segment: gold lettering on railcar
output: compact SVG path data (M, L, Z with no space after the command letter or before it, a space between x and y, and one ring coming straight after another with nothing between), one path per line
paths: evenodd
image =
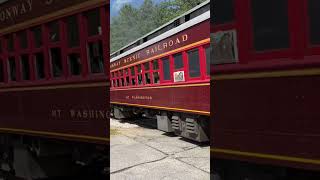
M72 109L71 111L70 109L70 114L71 118L89 119L107 119L108 117L109 112L108 111L100 110L76 110Z
M0 22L3 22L9 20L13 20L20 16L21 16L27 13L32 11L33 7L33 0L25 0L19 3L4 9L0 9Z
M65 110L60 110L54 109L56 110L51 110L51 117L56 118L54 119L61 118L67 119L66 118L73 120L75 119L79 120L83 120L100 119L108 119L109 117L109 111L103 110L96 110L92 109L84 110L75 109Z
M151 96L144 96L138 95L134 95L130 97L135 100L151 100L154 98Z
M138 54L134 54L134 55L124 59L123 61L126 65L126 63L130 63L131 61L136 60L140 58L140 53L136 53Z
M130 64L131 62L141 60L140 58L142 57L145 58L145 57L154 55L159 52L163 51L167 49L181 44L181 43L189 41L189 37L188 34L184 34L182 35L172 39L167 40L161 43L156 44L150 47L145 50L134 54L128 57L122 59L115 62L111 63L110 67L113 68L120 67L118 66Z
M56 118L60 118L61 116L61 110L52 110L51 112L51 116Z
M188 39L188 34L184 34L184 35L178 37L174 39L171 39L162 43L158 44L155 45L151 47L146 50L145 51L146 55L152 55L158 52L159 51L161 51L173 46L181 44L181 42L185 42L188 41L189 37Z
M121 61L115 61L117 62L111 63L111 67L110 65L111 68L116 67L121 65Z

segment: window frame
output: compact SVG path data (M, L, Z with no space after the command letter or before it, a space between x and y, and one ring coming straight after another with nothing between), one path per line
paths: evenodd
M152 79L152 74L151 76L152 71L152 67L151 62L153 61L146 61L148 62L144 62L142 63L143 69L143 78L144 82L143 80L145 86L151 86L153 84ZM151 83L147 84L146 78L145 74L146 76L147 73L149 73L150 82ZM149 70L146 70L145 68L145 64L148 63L149 65Z
M186 76L186 80L187 82L192 81L202 80L203 79L203 75L205 69L203 67L203 62L202 64L203 58L203 50L202 52L201 47L193 47L195 48L188 49L184 51L185 55L185 58L187 63L186 72L188 74L184 75ZM196 50L198 51L199 65L199 76L197 77L190 77L190 70L189 68L190 66L188 52L193 51L195 51Z
M42 25L34 26L36 27L40 26L42 30L42 34L41 34L43 42L42 41L42 46L38 48L38 47L35 46L35 42L34 35L32 31L33 27L30 28L30 32L31 40L30 38L31 48L30 52L32 55L32 61L33 61L31 65L32 65L34 69L33 74L35 78L33 79L36 81L40 82L44 82L50 79L51 79L51 72L49 60L49 51L47 46L46 48L47 43L46 38L46 31L45 24L40 24ZM40 79L37 78L37 74L36 55L36 54L41 53L43 54L44 62L44 78Z
M0 36L0 47L1 45L0 60L2 61L3 69L3 75L4 81L2 82L0 82L0 85L3 85L8 83L8 70L7 55L7 51L6 47L5 38L4 36Z
M124 69L120 69L119 71L118 69L119 75L119 79L121 86L121 87L125 87L126 86L125 83L125 78Z
M22 82L24 81L28 82L32 80L33 80L32 75L31 69L32 63L30 54L27 54L19 53L19 59L20 69L19 67L21 74L20 72L21 76L21 78L20 76ZM29 80L24 80L23 75L23 69L22 60L22 56L24 56L24 55L28 57L29 75Z
M130 86L131 86L130 77L130 69L129 68L125 68L123 69L124 73L124 80L127 87ZM129 78L129 82L127 82L127 78ZM128 74L126 74L126 71L128 71Z
M304 51L303 53L307 56L320 55L320 43L316 45L312 45L311 40L310 42L311 31L310 24L311 26L309 11L309 0L305 0L301 6L303 9L302 14L303 12L303 19L299 22L305 22L304 25L305 28L301 31L299 32L304 32L301 34L305 36L301 36L299 37L303 38Z
M170 55L168 56L166 56L159 58L160 62L159 60L160 72L160 84L165 84L174 82L173 81L173 73L172 75L173 69L172 56ZM169 65L170 76L170 80L165 80L164 77L165 76L164 69L163 61L164 59L168 59Z
M162 60L158 59L153 59L155 60L151 60L150 62L151 78L151 84L156 86L161 84L161 80L160 65L160 61ZM155 73L157 72L159 76L159 82L157 83L154 82L154 73ZM154 69L154 61L158 61L158 69Z
M6 50L7 54L6 59L7 63L7 67L8 83L15 84L20 82L22 78L21 76L21 72L19 71L21 68L19 59L20 59L19 55L17 53L19 49L18 44L18 37L16 33L10 33L6 35L5 36L5 37L11 35L13 39L13 51L9 51L7 47ZM11 76L10 61L9 63L10 58L14 58L15 66L15 81L11 80ZM4 39L8 40L8 38L6 38ZM8 44L7 42L6 44Z
M305 37L304 28L301 24L305 19L306 15L301 11L301 7L305 7L302 1L298 3L296 1L292 1L288 0L288 17L289 49L280 49L257 52L254 49L253 29L251 0L235 0L235 9L235 17L234 22L212 26L211 27L211 33L215 33L220 31L224 31L235 30L236 32L237 40L238 60L236 63L228 64L212 64L216 67L222 68L226 66L237 66L242 64L246 64L250 62L267 62L265 61L284 59L301 57L302 52L301 51L305 45ZM303 37L297 37L296 34L299 34Z
M265 61L265 60L269 61L272 59L279 59L291 57L293 56L295 44L295 38L294 36L295 32L294 28L295 23L293 18L295 13L297 14L292 6L294 6L295 2L288 0L288 5L287 3L288 9L288 32L289 48L273 49L261 51L256 51L254 47L253 26L252 9L251 1L253 1L254 0L250 0L249 4L248 9L249 14L248 15L249 19L248 34L251 34L248 36L249 48L247 52L248 54L247 58L250 58L250 61ZM243 23L240 27L240 28L244 28L244 24ZM238 46L239 52L241 51L240 46L239 44ZM239 56L239 61L241 61L240 58Z
M144 72L144 68L143 63L142 63L135 65L136 69L135 67L136 71L136 77L137 83L136 81L137 86L144 86L145 84ZM141 75L142 79L141 82L143 83L139 84L139 75ZM142 67L141 68L141 72L138 71L138 66Z
M17 83L21 80L19 76L18 70L19 72L20 66L18 64L19 61L17 59L17 55L11 56L10 56L11 55L7 56L7 69L8 69L7 73L8 77L8 83L16 84ZM11 75L12 71L11 73L11 68L10 64L11 66L10 61L12 57L14 61L13 61L15 64L15 80L12 80Z
M99 73L91 73L91 64L89 56L89 52L87 52L87 62L84 62L87 64L88 72L91 76L98 76L109 75L109 65L107 61L104 60L108 59L108 56L110 54L106 53L110 51L108 49L109 45L106 40L109 36L106 31L108 28L106 22L109 22L109 18L107 16L108 12L107 14L105 7L102 7L98 8L94 8L89 10L82 13L82 23L84 24L85 28L82 29L82 33L85 35L87 43L86 46L87 49L89 43L96 43L101 42L102 46L102 50L103 64L102 62L103 67L103 71ZM102 32L101 34L94 35L90 36L88 32L88 24L86 15L89 11L93 11L94 10L98 10L99 12L100 20L100 24Z
M96 78L102 78L109 77L109 68L106 59L108 59L109 53L108 49L109 45L106 40L109 38L107 22L109 22L107 13L108 9L108 5L98 6L99 5L80 10L68 15L55 18L43 23L35 24L29 27L18 29L18 31L4 34L0 36L0 41L1 47L0 58L2 59L4 68L4 82L0 83L1 84L5 84L18 83L23 84L30 81L33 85L45 83L61 83L64 79L66 82L81 81L92 76L100 76ZM103 62L103 73L91 74L89 73L87 51L87 43L94 41L101 41L101 58ZM101 30L99 34L93 37L88 37L86 30L85 15L87 11L95 10L99 12ZM71 16L75 16L77 20L79 28L79 47L73 48L68 48L66 20ZM58 48L61 50L62 76L53 79L53 70L49 52L53 48ZM68 63L69 54L73 53L79 54L81 61L81 76L72 75L70 67ZM22 64L21 55L28 55L29 61L30 80L23 80L22 73ZM8 58L14 56L16 65L16 81L9 81ZM37 72L36 56L39 52L43 55L44 77L43 79L38 79ZM50 41L51 23L57 23L59 31L59 41ZM13 51L7 51L7 37L12 37L13 41ZM27 41L26 48L21 47L22 41L25 37L20 33L26 33L26 37ZM38 27L41 32L36 38L33 30ZM41 45L39 48L35 43L38 37L41 41ZM81 28L80 26L85 27L85 28Z
M1 72L3 73L1 74L2 76L3 81L0 81L0 85L3 84L7 83L6 82L5 71L6 67L5 69L5 62L4 64L5 60L4 62L3 57L0 53L0 64L3 66L0 66L0 68L2 68L0 71ZM0 38L0 42L1 44L1 40Z
M209 56L209 72L207 72L207 65L208 67L207 60L208 58L206 53L206 49L209 48L209 52L211 57L211 50L212 46L211 48L210 44L206 44L208 45L204 45L202 46L203 50L202 49L203 53L203 59L205 66L204 77L206 78L210 78L211 70L211 60Z
M128 67L130 70L129 69L130 82L130 86L134 86L133 87L138 85L137 82L137 76L136 76L137 74L137 70L135 65ZM132 80L134 79L135 80L135 84L132 84ZM132 69L131 71L132 67L134 71L134 75L132 75Z
M234 23L234 22L236 18L236 12L235 8L236 10L235 5L237 0L233 0L233 8L232 8L234 12L233 13L233 19L224 23L220 23L218 24L213 21L214 22L212 22L214 26L217 26L225 24L229 24ZM210 7L211 11L210 10L211 14L211 17L215 17L212 13L214 12L214 8L211 9ZM214 7L213 5L212 7Z

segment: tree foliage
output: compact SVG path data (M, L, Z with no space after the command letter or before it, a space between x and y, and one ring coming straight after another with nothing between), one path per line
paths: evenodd
M144 0L143 4L138 8L136 8L129 4L124 5L120 10L118 16L112 18L110 30L111 30L110 40L111 42L111 52L113 52L144 35L162 25L174 18L180 15L194 7L202 2L206 0L166 0L160 3L155 3L151 0Z

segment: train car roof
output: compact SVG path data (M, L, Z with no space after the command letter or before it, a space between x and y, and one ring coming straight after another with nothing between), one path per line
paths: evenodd
M111 58L110 62L113 62L122 58L139 50L149 46L153 44L169 37L182 31L186 29L202 22L208 19L210 19L210 6L208 10L200 15L193 18L188 21L185 22L180 25L165 32L149 40L126 51L123 52L122 51L142 40L154 34L170 25L176 21L179 20L187 15L189 15L197 10L202 8L209 4L211 0L208 0L193 8L180 16L173 19L167 23L154 30L147 34L137 39L131 43L123 47L111 54L110 53Z

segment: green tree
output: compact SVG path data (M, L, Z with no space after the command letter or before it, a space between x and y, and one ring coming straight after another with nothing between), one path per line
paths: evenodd
M132 41L134 37L140 36L139 35L139 30L137 25L136 27L136 22L138 18L138 10L136 9L132 6L128 4L122 7L120 11L118 16L113 18L111 21L110 31L111 33L110 42L111 40L111 52L112 52L118 49Z
M130 5L126 5L121 8L119 15L111 20L111 52L113 52L137 39L142 36L164 24L176 17L181 15L206 0L166 0L156 5L152 0L144 0L143 4L137 9Z
M152 0L144 0L144 2L141 6L139 10L139 17L138 24L140 32L140 36L142 36L146 34L156 27L159 26L159 22L155 21L155 16L156 18L159 9L158 8L153 2Z

